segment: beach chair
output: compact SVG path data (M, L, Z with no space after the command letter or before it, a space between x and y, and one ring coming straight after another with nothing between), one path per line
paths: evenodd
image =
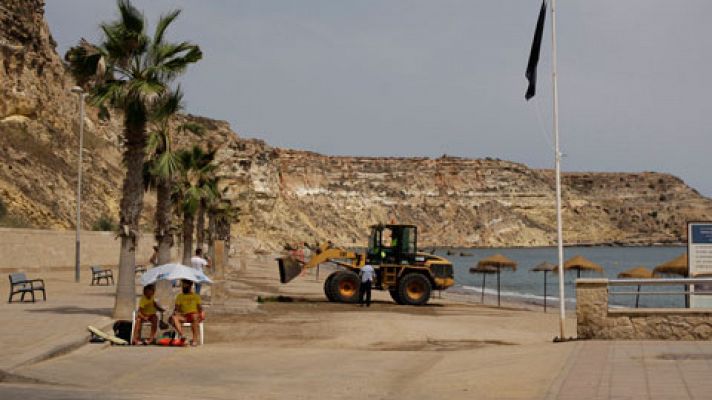
M112 285L114 284L113 271L110 269L105 269L101 267L97 266L92 266L91 269L92 274L92 278L91 285L101 285L102 278L105 282L104 286ZM108 282L111 281L111 283Z
M204 343L204 328L203 321L199 322L200 343L201 347ZM136 317L136 311L133 311L132 316L132 327L131 329L132 335L130 343L133 342L133 332L135 331ZM191 328L192 324L187 322L182 323L182 327ZM150 321L143 321L142 326L146 325L150 327ZM163 313L160 313L159 324L162 319L163 321ZM139 336L138 340L142 339L140 338L141 334L139 330ZM160 332L160 327L159 330Z
M25 295L30 292L33 304L36 301L34 291L41 291L43 295L43 300L46 301L46 296L45 285L43 279L28 279L24 273L20 272L21 273L13 273L9 274L10 288L10 293L8 303L12 303L14 295L21 294L20 302L24 302Z

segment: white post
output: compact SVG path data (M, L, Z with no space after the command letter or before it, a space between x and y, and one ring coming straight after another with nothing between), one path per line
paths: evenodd
M75 282L80 282L80 240L81 218L81 196L83 156L83 139L84 117L84 107L85 93L80 87L74 87L71 92L78 94L80 114L79 131L79 143L78 166L77 196L76 205L76 230L75 253Z
M555 141L555 166L556 188L557 237L558 251L558 263L560 318L560 339L565 340L565 303L564 274L563 235L561 205L561 167L560 169L561 156L559 138L558 109L557 59L556 24L556 0L551 0L552 30L552 69L553 91L553 122Z

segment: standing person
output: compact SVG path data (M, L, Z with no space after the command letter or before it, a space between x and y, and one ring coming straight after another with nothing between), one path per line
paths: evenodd
M153 267L158 266L159 252L159 247L157 246L153 246L153 249L154 251L152 255L149 260L149 262Z
M195 269L201 272L205 272L203 267L210 268L211 264L210 265L209 257L204 258L202 254L202 248L197 248L195 252L195 256L191 257L191 266ZM201 283L195 283L195 293L199 295L201 290Z
M366 264L361 268L359 273L361 280L359 296L359 302L362 308L365 305L366 307L370 307L371 299L371 290L373 279L374 281L375 273L374 267L369 264ZM365 304L364 302L364 296L365 298Z

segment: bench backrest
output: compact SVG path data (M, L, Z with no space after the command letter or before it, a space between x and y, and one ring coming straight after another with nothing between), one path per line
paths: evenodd
M9 277L11 284L13 284L27 280L25 273L19 272L17 273L10 273Z
M103 268L98 266L92 266L91 269L93 273L95 273L102 272Z

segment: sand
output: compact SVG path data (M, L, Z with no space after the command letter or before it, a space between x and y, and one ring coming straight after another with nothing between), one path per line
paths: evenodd
M157 394L168 397L193 393L192 398L297 399L341 399L351 398L384 399L544 399L558 381L575 343L554 344L551 339L558 334L557 314L517 308L513 303L501 308L466 303L447 298L435 299L426 307L399 306L393 303L387 293L374 291L374 304L369 308L327 302L321 292L327 269L322 269L319 283L312 272L286 285L279 284L276 263L272 257L233 260L236 265L225 286L231 295L224 304L217 304L219 296L209 308L206 326L206 345L200 348L118 347L87 345L69 354L14 371L27 378L59 384L72 390L88 387L99 381L102 393ZM272 298L279 295L288 297L292 302L256 302L258 296ZM567 319L569 333L574 334L575 321Z

